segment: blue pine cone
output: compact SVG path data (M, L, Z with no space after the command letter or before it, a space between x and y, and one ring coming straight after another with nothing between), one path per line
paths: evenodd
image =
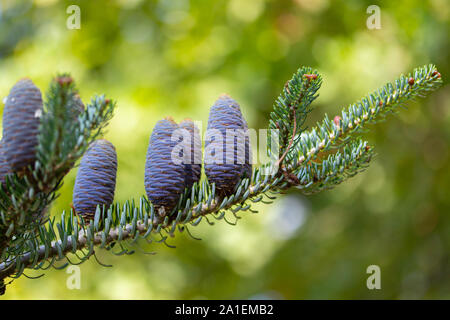
M145 188L148 198L153 204L160 214L169 214L176 206L182 193L184 192L185 186L185 167L182 161L176 161L179 155L173 158L172 153L181 140L172 141L172 136L179 127L173 120L168 118L157 122L151 135L146 157L145 172Z
M111 142L102 139L94 141L89 147L82 159L77 173L73 195L73 204L76 213L89 220L93 219L96 211L97 205L103 206L107 209L112 205L114 198L117 168L117 157L115 148Z
M222 195L230 195L243 176L250 175L251 170L250 157L250 143L246 140L244 135L247 125L242 115L239 104L228 95L221 95L212 107L209 114L208 127L205 152L205 173L210 183L215 183L217 192Z
M4 144L3 140L1 141L0 142L0 184L3 184L8 174L11 173L11 169L9 164L6 159L6 157L4 151Z
M42 113L42 98L40 90L34 84L30 79L22 79L15 84L6 100L3 117L3 136L5 155L7 160L13 171L21 173L25 170L27 166L33 165L36 159L36 148L38 143L38 139L40 120Z
M185 119L179 125L181 129L187 130L190 136L190 139L187 138L184 150L188 152L187 153L184 158L185 176L185 188L191 188L195 182L199 182L201 175L202 163L202 145L200 133L198 128L191 119Z

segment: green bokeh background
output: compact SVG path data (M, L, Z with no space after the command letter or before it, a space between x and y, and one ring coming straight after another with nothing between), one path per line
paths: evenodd
M28 75L44 92L52 76L59 72L70 72L77 81L83 100L87 101L94 93L104 93L119 103L106 137L117 147L119 162L116 201L122 201L144 195L143 179L145 155L149 136L156 121L170 115L180 122L185 116L206 123L209 108L221 92L229 93L239 102L250 127L260 129L266 127L272 104L285 82L300 65L307 65L318 69L324 77L324 84L307 125L312 126L326 113L332 115L372 90L417 66L434 62L442 74L445 85L429 98L411 103L401 114L375 126L365 136L376 148L378 155L368 170L331 191L306 197L294 191L278 199L274 204L262 207L259 214L245 214L236 227L218 221L213 227L203 223L191 231L203 241L195 241L183 233L168 241L177 249L171 249L161 244L142 244L143 249L158 252L152 256L138 252L134 255L117 257L102 251L97 252L104 263L113 264L112 268L101 267L92 259L81 266L81 290L69 290L65 284L69 276L65 271L50 270L39 280L21 278L8 287L5 299L246 299L250 298L313 299L450 298L450 119L449 54L450 4L444 0L377 1L283 0L189 0L89 0L55 1L0 0L0 97L5 97L17 79ZM53 214L69 209L76 172L75 168L66 178L62 193L52 210ZM66 29L67 8L71 3L81 7L81 30ZM381 30L368 30L366 7L375 3L381 7ZM368 290L366 267L380 265L382 290Z

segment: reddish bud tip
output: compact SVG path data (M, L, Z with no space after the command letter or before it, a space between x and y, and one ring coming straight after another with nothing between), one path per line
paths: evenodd
M229 99L232 97L227 93L223 93L219 95L219 99Z
M441 75L437 70L434 70L432 73L433 78L435 76L437 76L438 79L439 77L440 79Z
M73 79L69 76L62 76L57 78L57 82L62 86L63 85L67 85L72 83L73 81Z
M414 85L415 81L414 78L410 77L408 81L408 83L410 86Z
M304 77L305 77L309 80L313 80L317 79L317 74L305 74Z
M341 117L337 115L338 116L335 116L333 120L336 126L340 126Z

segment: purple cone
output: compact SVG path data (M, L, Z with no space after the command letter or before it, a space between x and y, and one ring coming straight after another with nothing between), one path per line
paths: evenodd
M116 183L117 163L117 157L115 147L108 140L95 140L89 147L82 159L78 170L73 195L73 202L76 213L88 219L93 219L98 204L101 209L104 204L107 210L113 203Z
M152 202L156 209L164 209L165 214L169 214L174 209L178 202L181 195L184 191L185 187L185 167L182 160L178 161L171 156L174 149L180 141L172 141L172 136L179 127L173 120L165 119L157 122L151 135L146 158L145 171L145 189L149 200Z
M233 192L237 184L244 175L249 175L251 171L250 156L250 147L248 139L244 135L247 125L243 117L238 103L227 95L222 95L211 108L209 116L205 153L205 172L210 183L215 183L217 192L223 195L228 195Z
M12 169L17 172L22 172L28 165L33 165L36 159L36 149L38 142L38 137L40 121L40 117L42 113L42 98L40 90L28 79L22 79L15 84L6 100L3 117L3 131L4 151L6 158Z

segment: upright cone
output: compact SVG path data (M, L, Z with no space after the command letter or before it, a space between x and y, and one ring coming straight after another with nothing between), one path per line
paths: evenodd
M250 174L251 170L250 157L250 144L244 133L247 129L247 125L243 117L238 103L227 95L222 95L211 108L209 116L205 153L205 172L210 183L215 183L217 193L227 196L231 194L242 177Z
M6 158L13 171L21 173L25 170L27 166L33 165L36 159L36 149L38 142L40 119L42 112L42 98L40 90L28 79L22 79L15 84L6 100L3 117L3 130L4 152Z
M73 202L76 213L88 220L93 219L98 204L101 208L103 205L108 209L112 205L114 198L117 168L117 157L115 148L108 140L95 140L89 147L82 159L79 167L76 179L73 196Z
M165 119L157 122L151 135L147 153L145 168L145 188L148 198L159 212L163 214L169 214L176 206L185 187L185 167L182 160L178 161L178 155L173 154L174 149L180 141L173 141L172 137L174 133L179 127L172 119Z

